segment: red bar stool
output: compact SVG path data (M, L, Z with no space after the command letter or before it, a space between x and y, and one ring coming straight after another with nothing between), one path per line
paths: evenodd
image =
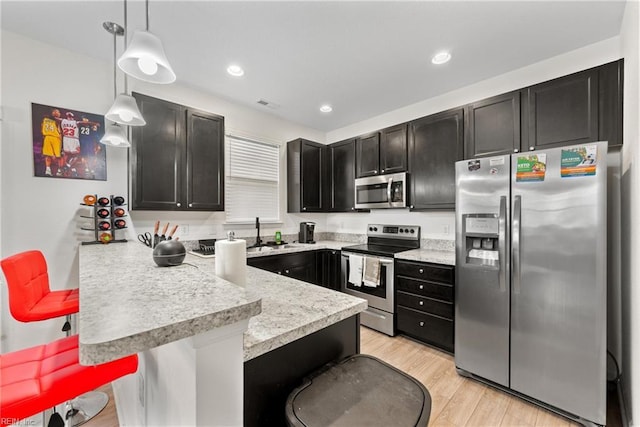
M79 289L70 289L51 291L49 284L49 279L47 265L44 255L37 249L16 254L2 260L0 264L4 273L8 287L9 306L12 316L17 320L23 322L30 322L46 320L66 315L66 320L62 330L69 336L71 328L70 320L71 315L79 312ZM81 396L75 395L75 399L71 402L70 425L74 426L82 424L97 415L108 403L108 396L101 392L90 392Z
M22 419L30 417L69 400L81 394L111 382L121 377L137 371L138 361L137 355L133 355L102 364L91 366L81 366L78 361L78 335L73 335L50 343L0 355L0 427L17 423Z

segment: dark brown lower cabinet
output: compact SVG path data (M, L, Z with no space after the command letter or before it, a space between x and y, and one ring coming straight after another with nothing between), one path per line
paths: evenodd
M454 267L435 264L397 260L395 281L396 287L396 320L397 332L448 352L454 353Z
M280 254L258 257L248 258L246 263L250 266L290 277L330 289L336 290L340 290L340 250L321 249L318 250L284 254Z

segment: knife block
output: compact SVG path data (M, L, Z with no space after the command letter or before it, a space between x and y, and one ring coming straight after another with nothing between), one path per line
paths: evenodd
M116 196L110 195L108 199L108 205L98 204L98 201L104 199L94 195L95 204L80 203L83 206L90 206L93 212L92 216L80 215L82 218L93 219L93 228L80 227L83 230L94 231L94 240L81 242L82 245L102 244L111 243L122 243L128 241L125 239L116 239L116 231L125 230L128 226L115 226L122 224L118 221L123 219L128 216L125 210L123 215L116 215L115 211L119 209L125 209L122 207L127 205L124 202L116 204L114 200L119 202L125 200L120 196ZM100 225L104 223L108 224L108 229L101 229Z

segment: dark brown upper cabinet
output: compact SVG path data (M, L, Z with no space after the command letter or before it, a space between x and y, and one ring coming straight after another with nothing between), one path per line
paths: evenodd
M403 172L407 170L407 123L402 124L387 128L380 131L380 173L385 174Z
M520 151L520 91L515 91L490 98L470 104L465 107L465 158L473 158L509 154Z
M362 177L378 175L380 172L379 160L380 146L380 132L375 132L370 134L364 135L356 138L356 157L357 177Z
M455 207L455 162L463 158L463 146L464 142L463 127L464 110L459 108L432 115L410 122L409 127L409 147L408 152L410 179L410 206L411 210L432 209L449 209Z
M599 137L598 132L598 105L599 83L598 69L588 70L532 86L523 90L524 102L522 151L549 148L597 141Z
M362 177L393 173L402 172L407 170L407 124L403 123L372 133L361 136L356 139L356 152L357 178Z
M323 199L324 184L323 180L326 149L325 145L302 139L298 139L287 143L287 160L288 212L320 212L325 210Z
M622 145L623 105L623 81L624 59L620 60L601 66L599 70L599 120L598 139L602 141L608 141L608 146L617 146Z
M131 174L132 178L132 209L137 210L185 211L193 210L206 211L224 211L224 117L216 115L137 93L133 93L147 125L132 128Z
M331 212L346 212L355 210L355 175L356 165L355 138L331 144L327 147L327 167L328 173L324 175L329 179L326 183L327 193L327 210Z

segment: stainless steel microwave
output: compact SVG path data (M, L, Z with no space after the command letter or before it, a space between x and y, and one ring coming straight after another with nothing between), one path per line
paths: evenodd
M382 175L360 178L355 179L355 208L360 209L383 208L402 208L407 207L408 203L407 183L408 177L408 173L397 173L395 174Z

